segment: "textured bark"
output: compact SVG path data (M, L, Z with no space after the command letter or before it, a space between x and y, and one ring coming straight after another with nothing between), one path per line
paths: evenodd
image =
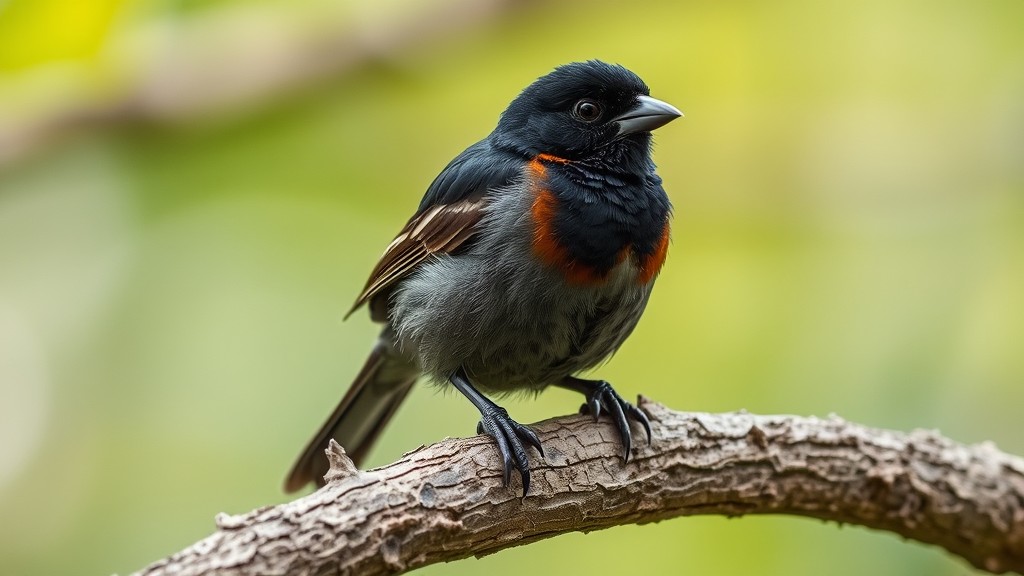
M629 523L643 523L696 514L792 514L872 527L943 548L990 572L1024 571L1024 460L998 451L990 442L966 447L930 431L899 432L869 428L834 418L825 419L733 413L723 414L680 413L641 398L641 407L650 415L655 441L635 449L632 461L622 464L617 433L604 418L597 425L587 416L557 417L534 426L545 447L546 459L536 456L531 494L522 500L518 481L503 489L500 464L490 438L448 439L405 455L392 465L358 472L336 443L328 452L333 464L327 487L297 500L237 516L219 515L217 533L139 572L146 575L223 574L394 574L433 563L486 554L571 531L588 531Z

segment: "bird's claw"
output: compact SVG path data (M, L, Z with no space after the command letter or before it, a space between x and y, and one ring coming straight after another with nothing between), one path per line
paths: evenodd
M620 434L624 447L623 460L628 463L632 445L632 436L629 419L637 421L643 426L649 445L652 437L649 419L645 413L632 404L626 401L605 381L595 381L592 389L587 392L587 402L581 406L580 412L584 414L589 413L597 420L603 410L611 416Z
M513 420L504 408L494 406L482 412L482 416L477 426L477 433L490 435L497 444L503 463L503 486L508 487L513 467L520 472L523 488L523 497L528 494L530 483L529 461L524 442L536 448L543 458L544 453L539 439L533 430Z

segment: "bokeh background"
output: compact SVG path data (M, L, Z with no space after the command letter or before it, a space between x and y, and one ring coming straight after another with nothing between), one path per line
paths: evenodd
M1024 454L1024 33L1024 4L1016 0L664 2L445 0L332 1L162 0L7 0L0 2L0 560L5 574L106 574L137 569L212 532L216 512L239 512L284 500L280 484L294 456L341 396L377 332L364 314L340 321L377 257L406 219L431 179L452 156L490 131L505 104L532 79L567 61L596 58L625 64L688 116L658 131L656 157L677 214L670 259L636 335L600 373L627 396L641 392L678 409L828 415L895 429L936 428L961 442L993 441L1004 450ZM786 517L704 518L564 536L492 556L424 569L423 574L623 573L960 575L971 570L938 550L863 529ZM425 387L416 390L384 436L369 464L383 464L420 444L473 433L477 416L468 401ZM526 423L576 410L579 397L553 390L537 399L507 402L513 416Z

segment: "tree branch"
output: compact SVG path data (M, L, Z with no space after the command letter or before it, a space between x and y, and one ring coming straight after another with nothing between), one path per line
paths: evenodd
M501 466L490 438L449 439L408 453L394 463L371 471L357 471L337 443L327 452L333 463L327 487L297 500L237 516L219 515L217 533L138 572L145 575L228 574L386 574L402 572L433 563L486 554L572 531L590 531L628 523L644 523L697 514L792 514L872 527L943 548L990 572L1024 571L1024 461L987 443L971 446L960 445L931 431L899 432L869 428L832 417L826 420L788 416L679 413L641 397L640 406L651 416L654 444L639 446L629 464L622 464L617 433L604 418L597 425L587 416L559 417L533 426L545 446L546 458L534 457L533 492L522 500L518 483L501 487Z

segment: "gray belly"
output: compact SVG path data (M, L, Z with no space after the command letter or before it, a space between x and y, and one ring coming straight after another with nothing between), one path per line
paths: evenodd
M418 361L424 373L442 382L461 365L474 383L484 391L499 393L522 389L540 389L564 377L597 365L613 353L633 330L646 305L651 286L638 284L636 267L628 258L615 269L604 283L594 286L567 285L561 272L546 267L531 257L528 234L518 234L521 245L504 243L484 236L465 254L439 256L419 266L417 270L399 284L391 299L390 321L395 330L399 349Z

